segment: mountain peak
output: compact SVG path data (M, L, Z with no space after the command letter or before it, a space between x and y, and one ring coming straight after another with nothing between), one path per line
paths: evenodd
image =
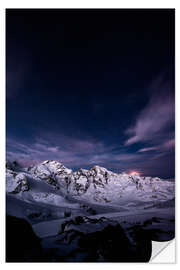
M162 180L158 178L146 177L142 177L136 174L131 175L123 173L118 174L107 170L106 168L95 165L91 169L87 170L81 168L74 172L70 169L67 168L59 162L54 160L46 160L41 163L22 171L28 186L28 179L34 179L34 181L41 181L46 184L57 190L60 190L66 196L80 196L85 201L100 203L110 203L119 205L125 200L145 202L154 201L159 201L174 198L174 183ZM14 187L14 177L19 182L19 173L21 173L21 167L17 170L7 170L8 181L8 185ZM11 163L7 161L7 168L11 167ZM29 189L17 189L21 191L29 191Z

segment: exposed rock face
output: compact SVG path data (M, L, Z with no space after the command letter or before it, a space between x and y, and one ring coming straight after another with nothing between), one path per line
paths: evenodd
M20 184L17 186L17 190L18 192L20 191L24 191L22 192L27 191L29 190L29 186L28 184L27 177L22 173L18 173L20 174L17 174L16 178L15 178L17 182L17 184Z
M48 184L53 185L56 189L60 188L60 186L65 187L63 186L67 186L67 182L69 174L73 171L68 169L60 163L55 161L51 161L47 160L40 164L31 168L29 170L31 174L35 177L47 182ZM61 179L61 181L59 184L58 180Z
M13 168L12 164L8 159L6 162L6 169L12 170Z
M132 226L128 229L128 233L134 238L134 237L138 238L137 237L144 239L155 241L160 241L158 242L164 241L168 241L172 240L175 236L175 226L174 219L170 220L166 220L162 218L153 217L150 219L148 219L141 224L137 224L133 226Z
M117 174L107 170L108 169L98 166L93 166L90 170L80 169L74 172L72 170L68 169L60 163L55 161L46 161L30 169L30 171L34 176L43 180L57 188L59 188L65 192L77 196L84 196L84 198L89 197L88 193L93 193L93 200L99 202L110 202L114 200L118 195L118 198L124 196L126 191L128 191L133 188L136 195L140 194L139 192L146 194L148 193L147 199L161 199L162 196L161 187L162 186L168 189L171 194L173 190L174 186L172 182L163 181L155 176L155 178L149 177L141 177L137 175L129 175L124 173L120 174ZM118 194L115 194L112 189L117 190Z
M22 173L17 173L11 170L9 170L7 171L6 186L6 190L8 193L15 194L21 192L21 191L24 192L29 190L29 184L26 175Z
M26 168L21 168L8 163L6 170L6 189L7 193L6 210L9 215L16 216L25 219L31 224L34 231L41 239L41 243L34 235L28 223L24 220L15 219L10 222L11 230L7 230L8 243L7 248L7 261L21 261L26 262L30 261L55 262L144 262L149 261L151 254L151 241L167 241L173 239L175 230L174 225L174 182L166 181L158 178L146 177L141 177L137 175L129 175L125 173L116 174L104 168L96 166L88 170L80 169L74 172L56 161L50 161L48 160L37 165Z
M131 198L131 200L145 202L170 200L174 198L174 183L157 178L147 177L141 177L137 175L130 175L123 173L118 174L107 170L108 169L98 166L93 166L90 170L80 169L74 172L70 169L67 168L59 162L47 160L37 165L23 170L24 178L17 181L19 175L19 170L12 169L12 164L7 163L7 178L11 176L14 177L15 181L13 180L14 186L16 182L16 185L10 192L28 191L28 177L39 180L41 180L52 186L56 189L61 191L64 195L79 196L84 200L99 203L110 203L117 204L127 198Z
M6 168L12 170L20 169L20 166L18 162L16 161L10 162L8 159L6 162Z
M55 240L56 246L56 250L53 255L53 259L56 261L91 262L145 262L149 261L151 254L151 241L148 239L140 237L134 237L133 241L129 239L124 230L117 222L104 218L96 219L95 217L94 219L86 217L79 216L62 224L61 230L59 234ZM47 248L46 252L49 254L50 250Z

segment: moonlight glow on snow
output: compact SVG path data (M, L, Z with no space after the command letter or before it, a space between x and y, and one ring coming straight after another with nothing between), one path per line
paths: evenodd
M174 53L175 49L174 16L174 9L6 9L6 211L7 215L6 230L6 261L11 262L149 262L152 252L152 241L171 241L175 235L174 223L175 219L175 96L174 90L175 80Z

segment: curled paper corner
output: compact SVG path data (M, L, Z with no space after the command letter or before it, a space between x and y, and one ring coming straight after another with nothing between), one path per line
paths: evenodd
M175 239L172 239L174 240L161 242L152 241L152 253L150 261L150 263L176 263L175 248Z

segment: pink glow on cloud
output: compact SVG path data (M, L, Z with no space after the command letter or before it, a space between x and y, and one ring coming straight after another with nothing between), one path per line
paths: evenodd
M140 149L138 152L146 152L156 150L158 148L155 146L153 147L149 147Z
M136 171L131 171L127 174L132 175L136 175L140 176L142 174L140 172Z

